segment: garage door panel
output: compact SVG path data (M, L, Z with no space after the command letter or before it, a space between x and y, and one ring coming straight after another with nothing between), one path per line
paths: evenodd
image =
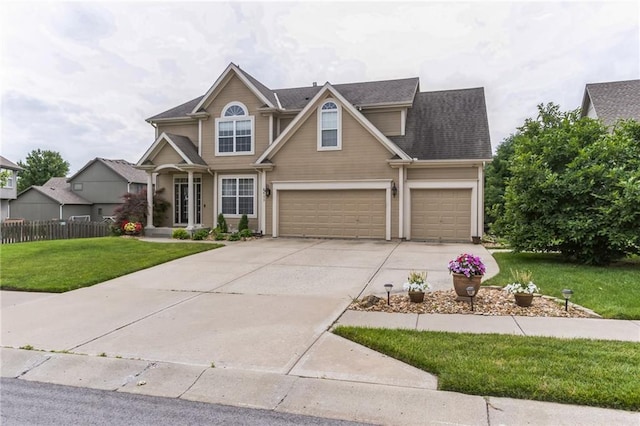
M279 192L278 206L279 210L279 235L284 236L327 237L363 238L385 238L386 222L386 194L384 190L324 190L302 191L287 190Z
M469 241L471 232L471 189L412 189L411 194L411 238L419 240L431 240L447 242Z

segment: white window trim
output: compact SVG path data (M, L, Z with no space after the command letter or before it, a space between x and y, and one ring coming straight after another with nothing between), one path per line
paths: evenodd
M339 102L334 99L330 98L326 98L317 108L317 151L333 151L342 149L342 108ZM330 102L333 103L337 106L337 146L333 147L328 147L322 146L322 108L325 104Z
M255 155L255 117L248 114L248 108L243 103L234 101L227 104L221 111L221 116L215 119L215 137L214 141L215 145L215 156L230 156L251 155ZM251 150L249 151L235 152L237 151L229 152L219 152L219 123L224 122L247 121L245 120L249 120L251 124ZM224 114L228 108L235 105L240 107L245 111L246 115L242 116L237 116L225 117ZM235 135L234 137L234 145L235 143ZM235 125L234 127L234 133L235 131Z
M243 214L228 214L222 212L222 183L223 179L246 179L248 178L253 179L253 214L247 214L248 218L258 218L257 209L257 190L258 176L254 174L249 174L247 175L218 175L217 188L217 205L218 209L216 213L216 219L218 214L223 213L226 218L241 218Z
M2 188L12 189L14 188L15 174L15 172L11 170L8 170L9 172L7 176L6 185ZM6 170L2 169L1 168L0 172L4 172Z

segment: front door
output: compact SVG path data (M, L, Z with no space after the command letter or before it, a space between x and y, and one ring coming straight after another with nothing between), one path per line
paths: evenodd
M179 225L188 225L188 177L174 177L174 224ZM195 224L201 224L201 178L194 178L195 213L194 218Z

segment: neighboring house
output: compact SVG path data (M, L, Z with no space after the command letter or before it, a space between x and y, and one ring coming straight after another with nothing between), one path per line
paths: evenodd
M155 140L136 166L147 172L148 183L157 173L157 187L171 194L172 210L163 227L214 227L218 213L222 213L234 229L242 214L247 214L251 229L274 237L281 236L405 239L440 241L469 241L483 233L484 164L492 157L483 88L420 93L418 78L317 86L271 90L232 62L204 95L146 120L155 127Z
M5 219L9 218L11 214L9 204L10 200L16 199L17 195L17 173L24 169L4 157L0 156L0 172L7 172L7 181L0 189L0 221L4 221Z
M128 192L136 193L146 188L146 174L134 168L132 163L122 160L112 160L101 158L96 158L88 163L70 178L52 178L42 186L33 186L18 194L17 199L11 202L12 217L22 218L30 220L48 220L55 219L66 220L73 216L89 216L92 221L102 221L105 217L112 216L115 208L122 204L124 194Z
M599 119L607 126L612 126L620 119L634 119L640 122L640 80L625 81L598 83L586 84L581 111L582 116Z

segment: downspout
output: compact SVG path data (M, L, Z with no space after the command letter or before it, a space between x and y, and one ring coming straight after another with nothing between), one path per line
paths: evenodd
M59 220L63 220L63 208L64 204L60 204L59 213Z

